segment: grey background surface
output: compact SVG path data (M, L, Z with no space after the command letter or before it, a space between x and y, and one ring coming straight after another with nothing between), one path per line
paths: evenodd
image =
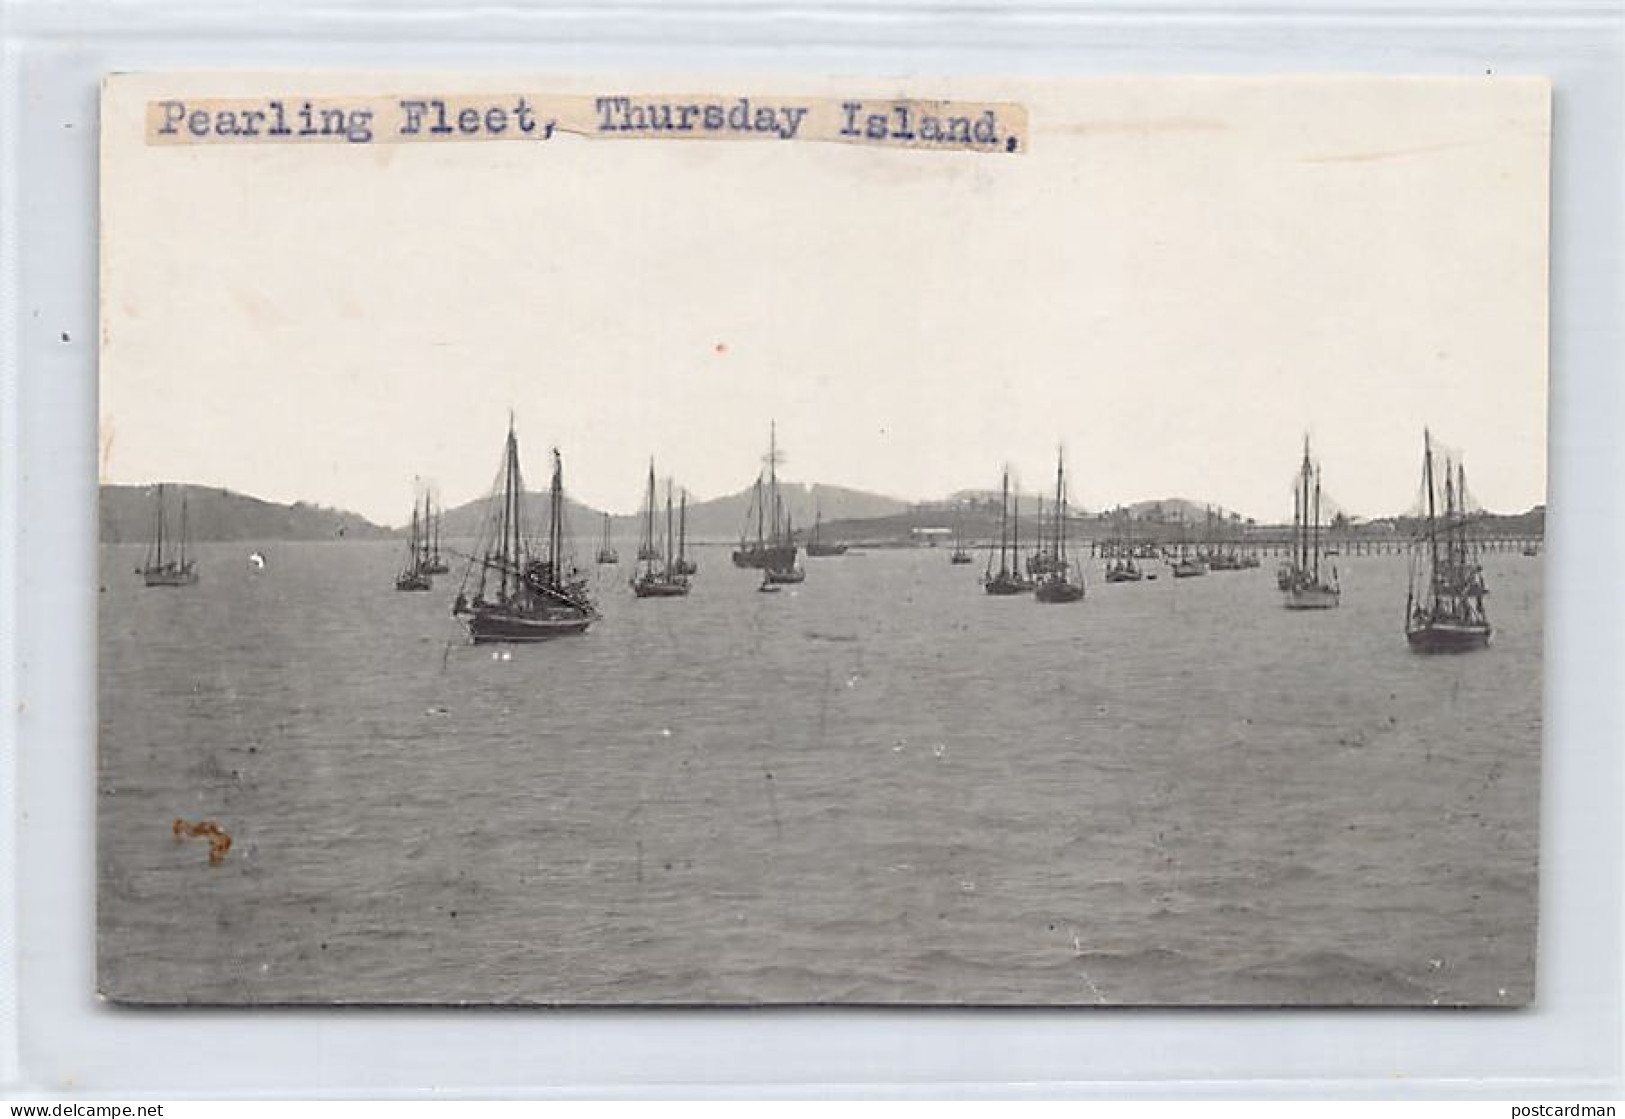
M200 3L8 3L0 145L0 284L0 690L0 812L17 823L0 841L0 865L15 869L17 890L0 892L0 1082L51 1095L114 1095L645 1094L1268 1096L1316 1094L1541 1097L1616 1094L1620 1087L1621 639L1625 624L1617 580L1622 462L1621 131L1625 68L1619 9L1613 4L1231 7L1224 3L1123 5L1088 14L1073 4L941 12L921 4L635 7L479 15L447 2L390 6L423 18L385 22L382 5L287 4L265 11ZM174 67L690 69L905 73L1542 72L1555 80L1548 661L1539 1006L1527 1012L937 1012L909 1011L577 1012L413 1011L143 1012L99 1006L93 993L96 479L95 92L104 71Z

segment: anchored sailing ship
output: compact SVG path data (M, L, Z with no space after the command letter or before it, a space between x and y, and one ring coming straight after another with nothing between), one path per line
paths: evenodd
M1412 650L1422 653L1447 653L1467 651L1486 647L1493 632L1483 604L1488 593L1468 535L1469 520L1464 467L1445 459L1441 470L1437 468L1430 433L1424 434L1423 484L1426 518L1417 544L1423 549L1421 556L1413 545L1411 577L1406 610L1406 636Z
M754 517L756 529L755 541L747 541L746 531L741 530L740 547L731 554L736 567L786 571L794 569L798 548L790 534L776 474L779 455L776 444L776 423L770 429L770 447L766 461L766 471L758 473L753 496L747 515L747 528L750 517Z
M951 565L967 565L972 563L972 555L965 549L962 530L962 515L956 519L955 534L955 547L950 559Z
M807 555L811 557L825 557L843 555L848 549L848 544L839 542L827 542L822 540L821 531L822 522L821 505L821 500L817 507L813 532L805 546Z
M406 559L402 569L395 581L396 591L422 592L432 590L432 579L428 570L430 555L427 527L428 499L426 494L422 509L414 502Z
M517 439L511 418L500 473L489 500L486 522L474 554L464 572L453 613L465 620L474 643L530 642L583 633L599 615L586 594L586 580L569 565L565 528L562 459L554 449L547 532L543 549L537 553L527 534L523 514L524 491Z
M1071 580L1066 549L1066 537L1067 503L1064 482L1064 464L1062 456L1058 453L1056 491L1052 532L1047 547L1041 538L1039 556L1045 557L1041 567L1043 573L1035 589L1035 596L1038 601L1046 603L1065 603L1078 601L1084 597L1085 589L1081 577L1076 581Z
M685 488L681 493L678 526L678 549L673 568L675 575L692 576L698 574L698 563L686 555L686 518L687 492Z
M794 544L791 544L790 562L783 566L781 557L777 554L771 555L763 567L764 575L764 585L797 584L805 581L806 575L805 569L795 561ZM788 513L785 514L785 540L793 540L793 531Z
M686 596L689 592L690 586L687 576L677 573L673 551L673 510L671 484L667 483L664 541L656 541L655 512L656 497L654 463L650 460L645 507L645 524L643 540L638 553L649 557L642 561L642 569L634 575L631 584L637 598L658 598Z
M1045 543L1046 537L1043 498L1040 494L1038 501L1038 546L1032 555L1028 556L1025 562L1027 573L1032 576L1040 576L1052 574L1058 569L1054 566L1060 561L1053 549L1047 548Z
M142 567L138 569L147 587L177 587L194 585L198 580L196 561L187 557L187 498L182 494L180 518L180 531L178 541L166 540L167 518L165 485L160 482L157 486L154 520L154 536Z
M614 565L619 563L618 553L612 544L611 529L611 518L609 512L604 512L603 518L601 542L596 557L596 562L600 565Z
M1323 577L1321 564L1323 553L1320 511L1321 497L1321 471L1310 455L1309 441L1306 435L1302 461L1294 489L1294 531L1292 560L1278 580L1284 595L1284 605L1290 609L1325 609L1337 607L1341 601L1336 567L1331 567L1329 579Z
M427 556L422 570L429 575L449 574L449 565L442 556L440 546L442 512L437 503L432 505L430 497L426 493L425 500L425 516L427 524Z
M988 564L982 580L986 593L992 595L1007 596L1025 593L1033 589L1034 582L1021 574L1019 559L1019 496L1017 496L1014 520L1012 524L1008 468L1003 475L1001 494L1001 517L999 545L997 550L998 570L993 570L994 552L989 550Z

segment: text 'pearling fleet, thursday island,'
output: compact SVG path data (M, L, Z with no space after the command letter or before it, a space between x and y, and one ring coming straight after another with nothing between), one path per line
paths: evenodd
M167 99L148 102L145 126L148 145L329 142L355 144L503 140L551 140L562 134L601 139L801 140L894 148L1015 154L1026 151L1027 113L1021 104L952 101L687 95L413 95L305 98Z

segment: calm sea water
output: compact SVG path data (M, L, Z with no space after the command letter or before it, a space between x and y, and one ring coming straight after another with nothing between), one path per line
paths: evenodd
M792 1002L1517 1004L1533 997L1542 634L1541 560L1487 556L1495 644L1480 654L1430 658L1411 655L1402 635L1406 559L1344 556L1342 609L1298 614L1281 608L1272 569L1107 586L1092 562L1088 598L1068 607L989 597L942 551L888 551L809 561L807 583L769 596L720 549L700 549L701 574L689 599L635 601L615 568L598 588L604 616L584 637L527 647L472 647L449 612L456 574L425 595L394 592L397 544L263 544L269 568L251 574L245 545L200 546L202 583L185 591L141 588L138 546L103 549L99 806L101 986L112 997L149 1001ZM221 866L209 866L206 842L173 838L174 818L217 820L234 841Z

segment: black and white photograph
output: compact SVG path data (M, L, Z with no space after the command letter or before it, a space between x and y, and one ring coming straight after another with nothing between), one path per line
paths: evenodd
M110 77L102 99L96 956L100 994L131 1004L332 1004L1525 1007L1536 1001L1547 477L1548 84L1533 78L763 78L181 74Z

